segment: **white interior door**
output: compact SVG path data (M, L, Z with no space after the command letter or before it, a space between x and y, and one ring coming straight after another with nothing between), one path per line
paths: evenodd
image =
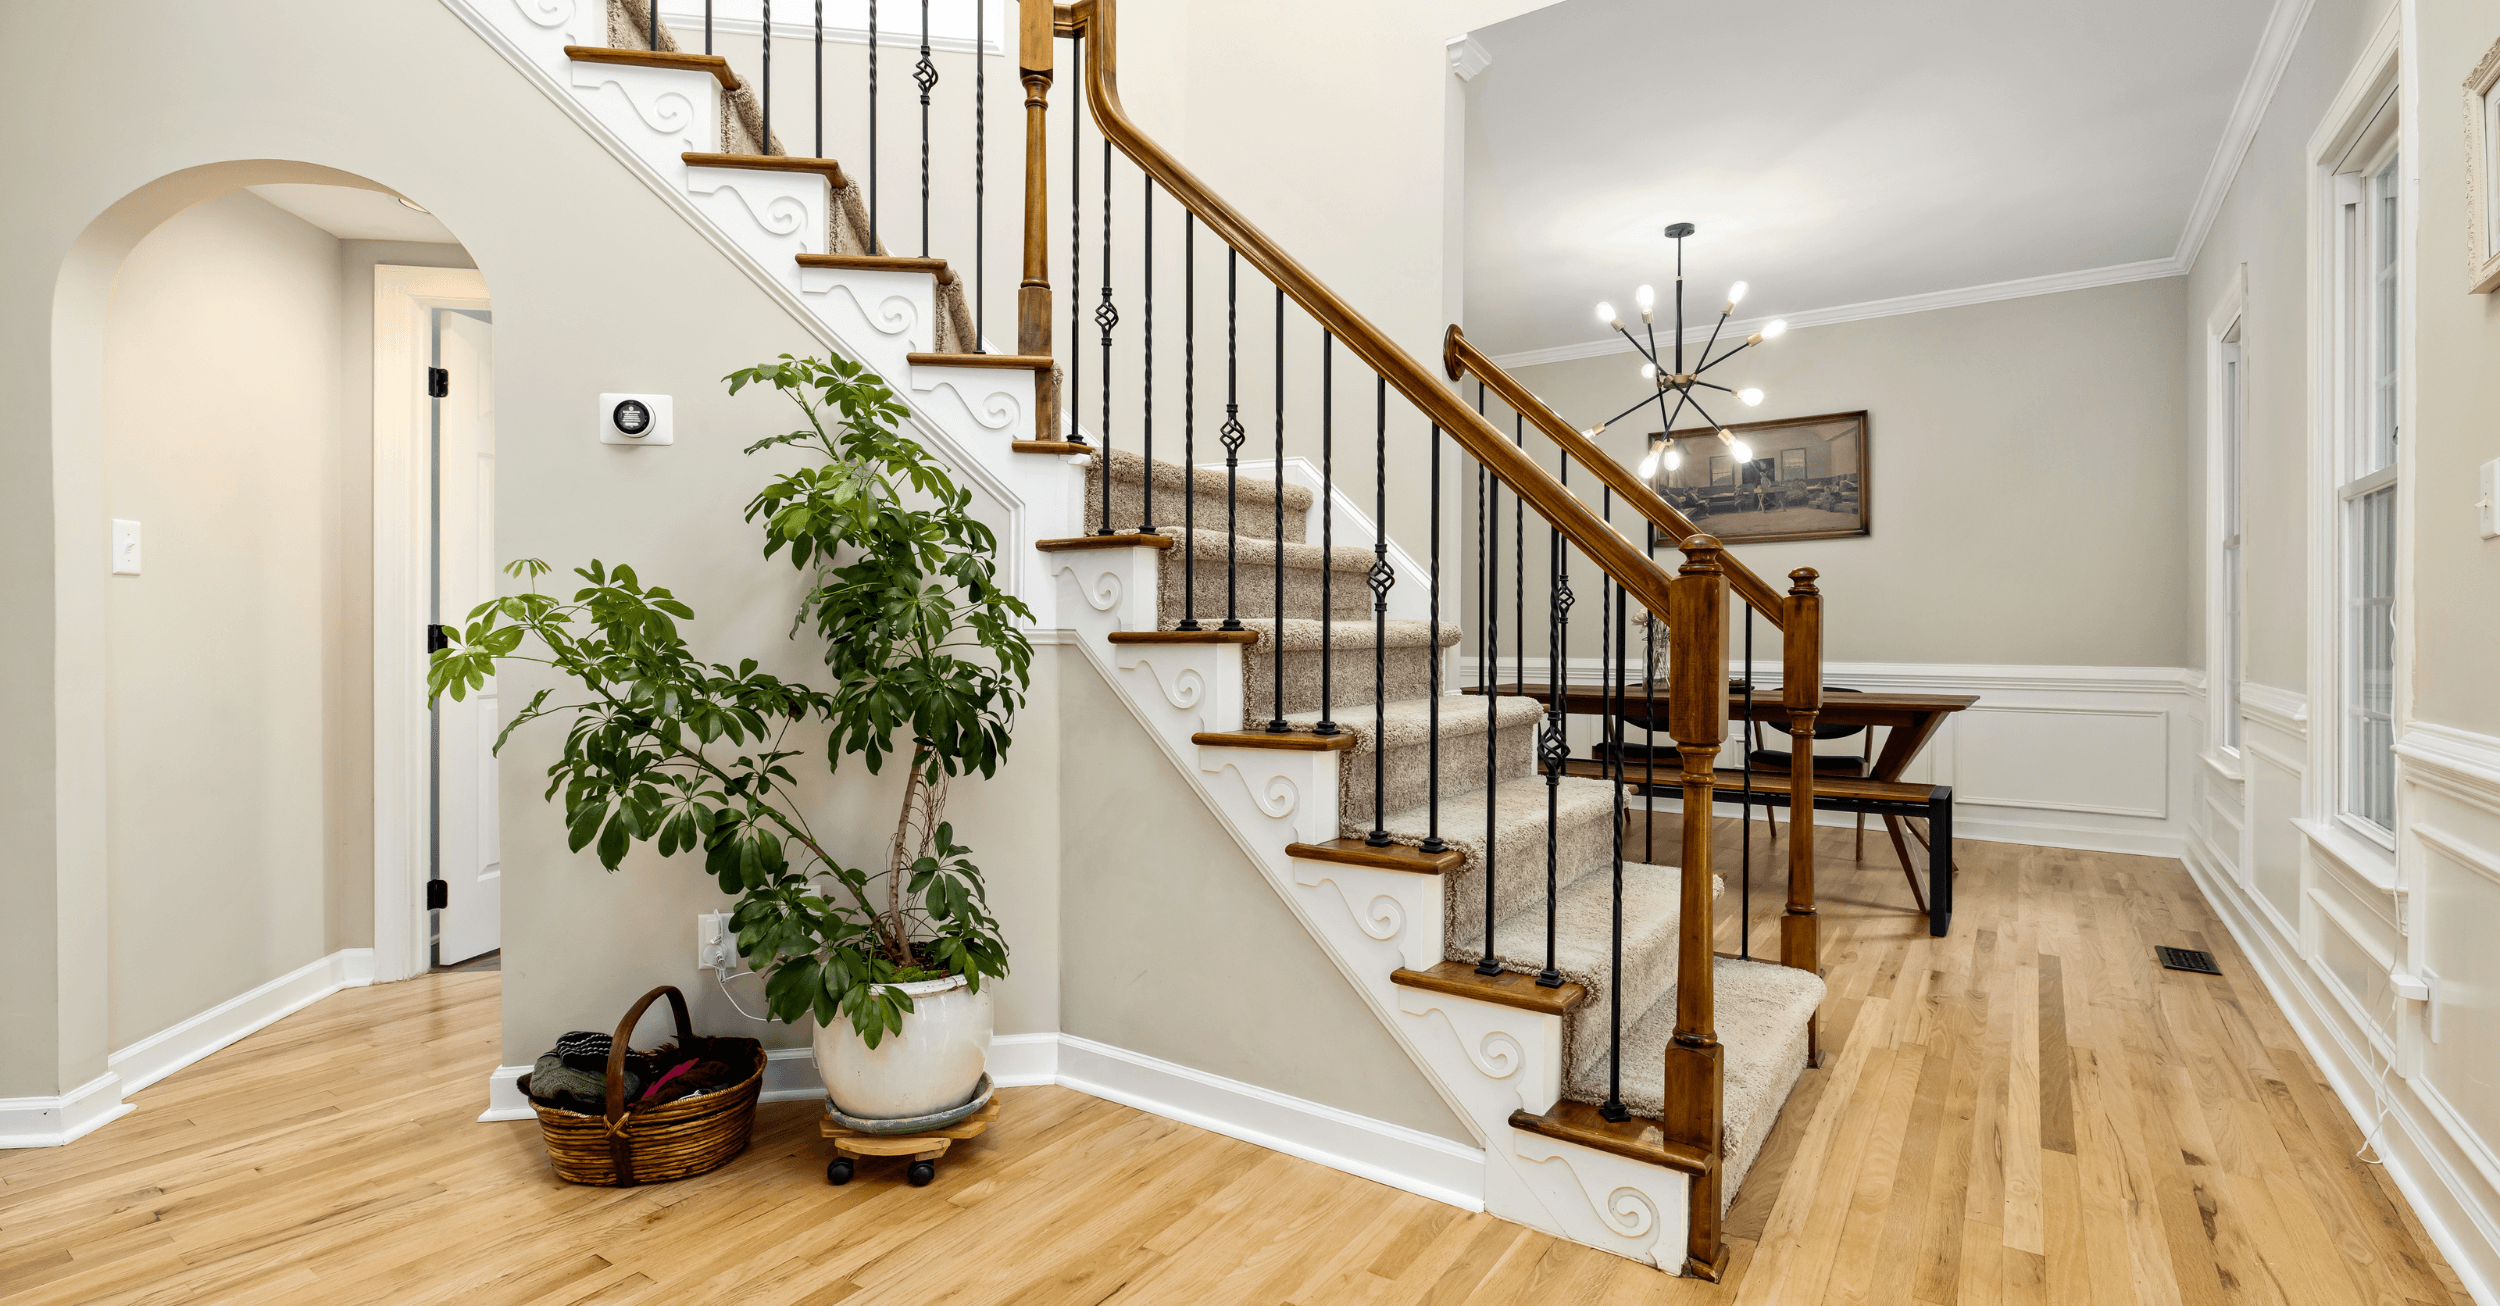
M495 443L491 325L458 311L438 311L438 365L447 373L444 396L436 398L436 622L463 627L469 610L498 593L493 534ZM499 843L496 768L492 748L499 725L497 686L493 680L458 703L446 698L437 707L435 762L435 859L446 899L437 916L437 964L452 964L500 947Z

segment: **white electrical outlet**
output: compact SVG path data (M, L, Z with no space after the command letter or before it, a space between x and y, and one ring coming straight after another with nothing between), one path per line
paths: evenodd
M2480 465L2480 497L2477 504L2479 512L2479 532L2483 539L2500 538L2500 460L2493 460Z
M734 941L729 929L730 916L726 913L705 913L698 915L697 935L698 967L718 970L727 973L735 973L739 967Z

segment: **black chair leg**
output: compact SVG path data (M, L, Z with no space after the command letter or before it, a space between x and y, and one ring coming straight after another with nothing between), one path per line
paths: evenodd
M1952 800L1950 787L1938 787L1930 797L1928 822L1931 833L1929 866L1930 908L1930 932L1933 937L1946 937L1951 923L1955 875L1952 854Z

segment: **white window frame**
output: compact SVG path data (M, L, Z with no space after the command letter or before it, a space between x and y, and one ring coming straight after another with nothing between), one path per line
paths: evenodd
M2366 177L2391 155L2401 160L2395 179L2399 208L2396 236L2396 421L2399 434L2410 429L2414 400L2413 292L2418 214L2418 112L2401 76L2400 15L2391 9L2310 141L2308 323L2310 339L2308 497L2308 682L2313 706L2300 826L2318 849L2383 889L2396 888L2395 831L2404 827L2400 798L2389 830L2350 815L2349 709L2353 627L2347 619L2354 540L2350 503L2391 478L2396 491L2392 723L2399 735L2410 712L2410 608L2412 488L2410 442L2399 438L2393 465L2364 477L2355 470L2356 418L2366 414L2352 362L2367 333L2357 334L2356 276L2345 235L2344 203L2352 197L2350 174Z
M2244 520L2248 354L2245 337L2248 272L2241 264L2208 318L2206 337L2206 608L2207 758L2234 778L2242 774L2239 735L2243 717L2241 688L2246 660L2245 569L2230 545L2235 498ZM2241 610L2235 630L2231 599L2236 592Z

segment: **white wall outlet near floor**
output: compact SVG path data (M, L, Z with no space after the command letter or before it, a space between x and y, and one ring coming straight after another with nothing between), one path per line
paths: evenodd
M662 395L610 393L599 395L598 419L601 443L632 446L673 444L673 406L671 396Z
M705 913L698 915L697 935L698 967L733 973L738 969L738 960L729 927L730 916L726 913Z
M111 572L115 575L141 575L141 522L115 518L111 523Z

